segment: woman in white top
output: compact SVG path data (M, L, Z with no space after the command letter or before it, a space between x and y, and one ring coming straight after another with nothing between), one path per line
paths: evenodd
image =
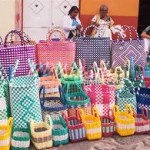
M63 24L63 28L66 34L66 38L71 39L71 38L79 36L80 33L82 28L81 23L78 17L77 17L79 13L79 11L78 7L74 6L70 9L70 10L67 16L65 16Z
M105 5L101 5L100 7L99 14L95 15L92 20L92 23L90 24L97 26L98 30L96 31L97 30L93 30L92 35L92 36L97 37L110 37L108 38L112 39L112 36L110 28L113 26L114 22L110 16L108 16L108 7Z

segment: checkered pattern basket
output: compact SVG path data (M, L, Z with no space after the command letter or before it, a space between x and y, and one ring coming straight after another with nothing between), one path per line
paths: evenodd
M20 61L20 65L16 73L16 76L26 75L28 74L30 69L27 62L27 59L32 59L30 60L35 61L35 46L33 45L31 45L24 41L24 38L22 36L22 32L14 30L12 30L7 34L5 38L4 44L1 48L0 46L0 61L7 72L8 72L9 66L14 64L17 59L21 60ZM18 45L10 43L10 44L7 43L8 37L12 35L13 34L18 35L20 38L21 44Z
M13 69L12 74L10 81L9 88L10 88L11 112L15 122L15 127L22 128L27 128L27 123L32 119L38 122L38 121L42 121L41 109L40 105L39 96L39 83L38 78L36 72L34 75L26 76L14 77L16 70L18 66L18 61ZM29 60L29 64L30 66L32 71L34 72L34 64L30 61Z
M135 120L135 126L136 128L135 133L138 134L149 133L150 129L150 121L148 117L148 111L146 109L142 109L142 114L134 114Z
M28 150L30 145L30 131L29 124L27 128L16 128L13 126L12 136L11 143L11 150Z
M60 86L58 90L59 90L59 95L61 96L57 97L45 97L45 88L43 85L40 90L40 94L41 95L41 93L43 94L44 95L40 96L40 101L43 114L43 118L45 118L45 117L48 113L52 118L53 119L59 119L59 117L62 113L63 111L67 116L67 105L65 105L64 94L62 91L62 89ZM42 92L42 90L43 92L43 93Z
M47 149L51 148L53 144L52 137L52 131L53 125L51 117L48 114L45 119L45 122L36 123L32 120L30 123L31 136L31 140L35 147L40 150L41 149Z
M66 123L62 116L61 117L60 115L58 120L54 119L53 122L53 127L52 131L53 137L53 144L54 146L58 146L63 145L69 143L68 130L67 124Z
M5 125L1 125L0 123L0 133L1 131L0 138L0 150L10 150L10 144L11 140L10 142L11 136L13 121L13 119L11 118L9 118L8 123Z
M69 130L69 138L71 142L77 142L85 140L86 135L85 130L85 128L79 116L79 114L73 115L75 116L68 117L63 113L62 115L66 122ZM77 111L76 112L77 114Z
M86 92L90 99L92 106L96 106L99 111L99 115L106 116L108 115L108 111L113 108L113 107L115 104L115 86L111 85L97 84L91 84L89 85L85 85L84 87L84 91Z

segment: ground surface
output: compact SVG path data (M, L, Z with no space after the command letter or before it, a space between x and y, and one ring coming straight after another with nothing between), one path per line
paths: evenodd
M95 141L86 141L77 143L69 144L67 145L49 149L50 150L150 150L150 135L136 135L128 137L123 137L115 136L112 138L102 138L101 140ZM36 150L33 145L31 149L30 147L30 150Z

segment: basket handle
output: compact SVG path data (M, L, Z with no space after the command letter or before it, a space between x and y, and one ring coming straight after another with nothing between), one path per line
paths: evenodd
M20 31L15 30L11 30L5 37L4 42L4 47L7 47L7 41L10 34L11 36L11 38L13 37L12 36L13 34L18 35L21 41L21 45L25 45L25 43L24 39L22 35L22 32ZM10 40L12 41L10 42L13 42L13 39Z
M92 113L95 117L99 118L99 116L98 109L94 106L92 109Z
M66 121L68 127L69 125L69 123L66 115L63 111L62 116L65 121Z
M119 107L116 105L113 107L113 114L114 116L119 113L120 113Z
M40 102L41 106L43 106L45 101L45 86L41 86L39 92L39 98L42 92L43 89L43 96L44 97L40 98Z
M125 112L130 115L133 116L133 110L130 104L127 104L125 108Z
M63 115L59 115L59 119L63 125L67 126L65 121L63 117L61 116Z
M148 120L149 119L148 114L148 110L144 108L142 110L142 114L144 118L144 119Z
M66 37L65 39L65 33L59 29L53 29L49 31L47 35L47 42L49 43L51 40L52 42L51 38L52 34L56 32L59 33L60 33L61 37L61 41L65 41Z
M8 124L9 128L12 128L13 124L13 118L11 116L8 121Z
M98 28L94 25L89 25L88 28L87 26L83 32L83 37L86 37L86 32L87 34L88 29L93 28L97 30Z
M50 116L51 115L46 115L45 117L45 121L49 126L53 126L53 122Z
M64 97L65 94L63 89L60 85L59 87L60 99L63 104L67 103L66 102L65 95Z
M3 41L2 37L0 35L0 45L2 45Z
M113 120L114 120L114 116L113 111L114 110L110 109L108 111L108 116Z

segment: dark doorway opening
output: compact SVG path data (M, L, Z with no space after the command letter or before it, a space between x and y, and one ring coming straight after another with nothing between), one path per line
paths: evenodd
M138 26L138 31L140 35L142 32L146 27L150 25L150 0L140 0L139 3L139 11Z

